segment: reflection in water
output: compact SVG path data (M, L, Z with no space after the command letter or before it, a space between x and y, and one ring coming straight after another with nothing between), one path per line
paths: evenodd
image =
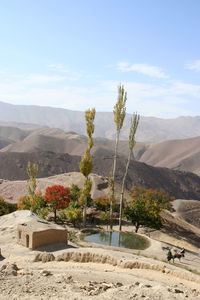
M97 233L97 237L99 234L99 238L102 243L103 244L111 246L112 244L112 232L102 232L98 234ZM92 238L92 234L90 237Z
M149 241L145 238L137 234L126 233L120 232L102 232L100 233L94 234L83 237L85 241L90 242L97 243L110 246L116 246L124 248L136 249L143 250L149 247Z

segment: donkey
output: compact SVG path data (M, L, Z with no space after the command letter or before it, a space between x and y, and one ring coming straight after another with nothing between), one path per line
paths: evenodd
M173 256L173 261L174 263L174 259L177 258L178 258L180 262L181 260L182 259L180 258L185 257L185 250L183 247L180 252L176 252Z
M181 258L184 257L185 257L185 250L184 248L179 252L176 251L174 255L172 254L171 249L168 250L167 257L168 262L171 261L172 258L173 262L174 264L174 259L176 258L180 259L178 260L181 261Z

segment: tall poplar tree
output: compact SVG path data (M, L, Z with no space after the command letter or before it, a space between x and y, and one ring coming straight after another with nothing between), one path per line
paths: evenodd
M124 121L126 113L126 108L127 94L124 89L123 85L119 85L118 90L118 97L116 105L114 107L113 112L114 116L114 120L116 127L116 133L115 150L113 168L112 173L109 179L109 184L110 192L109 196L110 202L110 228L112 231L113 223L113 202L115 199L115 179L116 167L117 157L119 138L121 129L123 126Z
M35 163L32 164L32 166L30 161L28 161L27 169L27 173L29 177L28 183L27 185L28 193L30 197L31 203L31 211L33 211L34 199L35 201L36 193L36 186L37 188L36 178L38 174L38 165Z
M93 166L93 159L90 152L92 147L93 147L93 139L92 135L94 132L94 127L95 109L93 108L94 109L89 109L85 111L86 129L88 137L88 144L86 149L85 154L81 159L80 166L79 164L80 171L85 177L84 183L84 187L81 189L80 202L83 203L83 225L85 228L86 224L86 217L87 199L90 195L90 193L92 185L89 175L91 173Z
M129 134L129 142L128 147L129 145L129 152L126 167L122 183L120 199L120 206L119 223L119 231L121 231L122 225L122 216L123 202L124 190L125 182L127 175L130 162L131 158L131 156L133 153L133 149L135 145L136 141L135 142L135 137L139 122L140 117L136 112L131 119L131 124Z

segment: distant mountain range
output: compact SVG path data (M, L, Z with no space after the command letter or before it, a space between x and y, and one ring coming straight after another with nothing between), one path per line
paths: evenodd
M23 105L14 105L2 102L0 102L0 120L1 124L24 128L29 129L38 127L38 125L43 127L58 128L68 132L73 131L81 135L85 135L85 125L84 112L70 110L58 108ZM141 142L150 143L154 143L162 141L178 139L182 139L200 136L200 116L195 117L180 117L173 119L163 119L151 117L141 117L137 135L137 140ZM115 139L115 126L113 120L113 114L110 112L97 112L95 119L95 136L111 139ZM124 126L121 133L121 140L127 140L128 138L131 114L127 114ZM23 126L22 122L27 124Z
M67 153L71 155L75 155L82 156L85 151L87 143L87 138L76 133L72 132L64 132L63 130L54 128L36 128L31 130L16 128L17 127L0 126L0 152L21 152L25 153L38 152L42 152ZM137 142L134 151L134 156L137 161L143 162L156 167L165 167L177 170L189 171L200 175L200 137L196 137L188 139L167 141L153 144L148 144ZM114 154L114 147L116 141L104 138L95 138L92 150L92 154L97 157L112 157ZM128 141L119 141L119 155L127 158L128 154Z

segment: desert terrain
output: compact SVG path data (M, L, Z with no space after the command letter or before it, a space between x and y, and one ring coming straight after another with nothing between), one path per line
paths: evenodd
M35 125L21 124L22 128L15 127L20 125L9 123L11 126L1 125L0 121L0 152L7 153L7 155L17 155L13 153L41 153L52 152L58 155L66 153L72 156L83 156L87 143L87 138L83 135L78 134L74 132L66 132L63 130L56 128L39 127ZM138 162L142 162L155 167L163 167L188 172L192 172L198 175L200 174L200 168L198 163L200 155L200 136L190 138L167 140L154 143L146 143L137 141L133 152L133 156ZM94 145L92 149L92 155L96 157L113 157L114 153L114 147L115 141L104 137L96 137L94 140ZM118 152L121 157L127 158L128 154L128 144L127 140L120 140Z
M155 239L149 238L151 245L146 250L140 251L126 249L122 249L97 245L79 241L75 243L69 241L68 245L48 246L32 251L16 243L16 227L18 223L25 222L37 217L28 211L19 211L1 217L0 228L1 233L0 238L0 242L2 253L2 258L0 262L0 287L1 299L96 299L200 299L200 276L199 272L200 262L200 254L198 249L192 245L187 250L187 243L179 242L179 247L176 247L177 239L168 237L168 243L161 242ZM166 259L166 251L162 248L170 245L171 241L173 244L173 249L178 249L182 246L186 246L186 253L184 258L179 262L178 260L174 263L168 263ZM40 253L44 256L51 253L55 256L55 260L47 262L38 261L34 262L35 256ZM61 261L61 257L67 256L67 261ZM124 230L133 230L133 228L124 228Z
M32 251L17 244L16 234L17 225L37 217L28 211L19 211L0 217L0 245L2 256L0 263L0 289L1 299L117 299L200 299L200 252L199 248L200 236L200 187L199 166L198 162L199 148L199 137L192 137L182 140L180 135L178 140L167 141L151 144L137 142L130 165L125 188L125 196L128 200L130 188L135 185L162 190L170 196L174 196L174 214L163 210L162 215L163 227L161 231L141 229L139 233L145 236L150 242L150 247L145 250L134 250L83 242L80 238L81 231L65 225L69 232L69 238L68 245L51 245ZM29 160L38 164L39 168L39 175L37 179L37 189L44 192L47 186L58 184L70 186L74 183L82 187L84 178L79 172L79 161L85 150L87 138L74 132L66 132L57 128L41 127L35 124L15 124L5 123L0 128L0 190L0 194L7 202L16 203L19 197L27 194L27 179L26 168ZM108 176L112 167L114 142L104 137L97 137L94 141L94 146L92 152L94 159L93 175L91 173L92 187L91 196L94 198L108 194ZM116 192L119 198L120 190L120 185L124 172L127 155L127 140L119 142L119 155L116 176ZM167 249L171 249L173 253L180 251L183 246L186 250L185 256L180 261L176 259L174 263L167 261ZM126 221L123 225L123 232L134 232L134 227ZM47 261L50 254L54 256L54 261ZM148 127L147 120L143 119L143 127ZM39 253L42 260L34 261ZM105 137L112 137L111 130ZM114 225L114 230L118 231L118 226ZM106 230L105 225L100 228Z

